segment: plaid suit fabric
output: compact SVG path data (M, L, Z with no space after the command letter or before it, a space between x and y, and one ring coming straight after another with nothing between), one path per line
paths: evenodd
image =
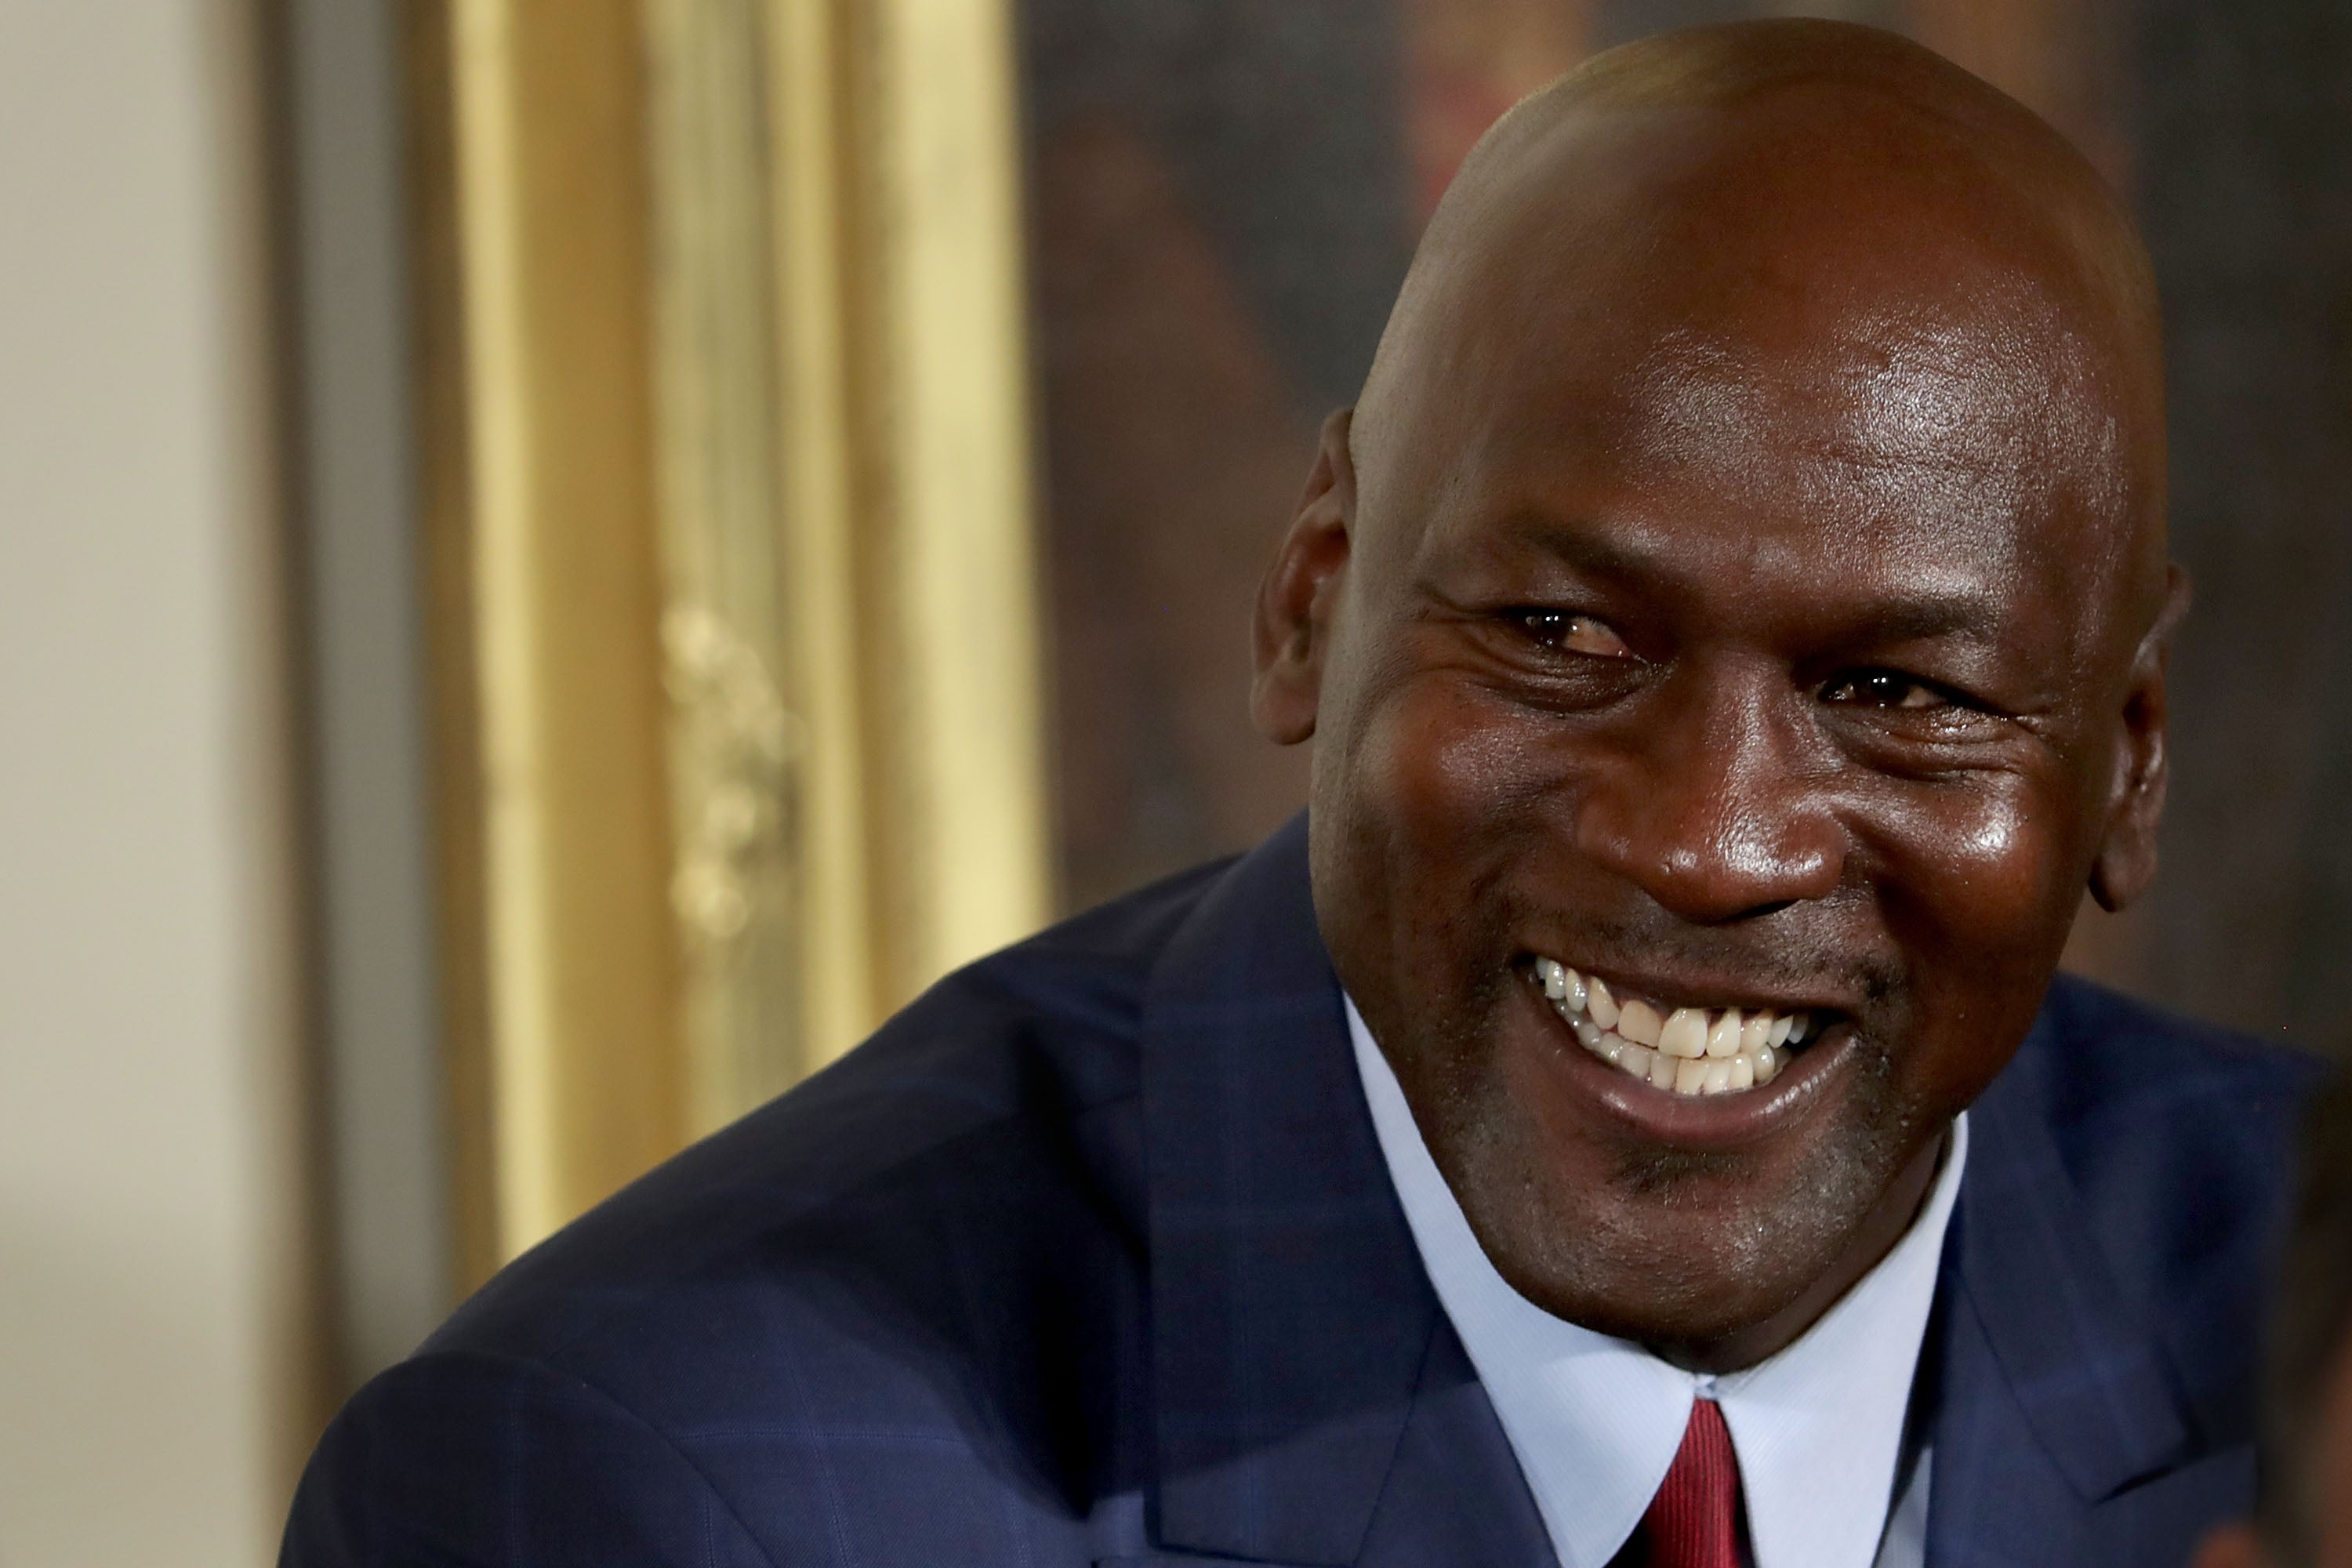
M1234 865L1204 868L1070 922L944 981L840 1065L651 1174L502 1273L411 1359L375 1381L337 1418L310 1465L286 1534L283 1568L431 1564L1131 1568L1223 1562L1378 1568L1543 1568L1549 1545L1491 1408L1426 1279L1391 1189L1349 1058L1339 992L1313 924L1301 821ZM2281 1057L2062 981L2025 1050L1981 1104L1926 1365L1936 1460L1929 1559L1936 1566L2181 1563L2191 1531L2247 1500L2251 1322L2304 1070Z
M1947 1246L1934 1375L1940 1384L1928 1560L1937 1568L2000 1563L2184 1563L2207 1528L2251 1509L2259 1332L2301 1106L2321 1074L2310 1058L2160 1014L2100 989L2061 977L2019 1057L1972 1111L1970 1163Z

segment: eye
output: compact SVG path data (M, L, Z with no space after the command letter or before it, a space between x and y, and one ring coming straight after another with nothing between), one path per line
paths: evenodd
M1562 611L1539 609L1517 612L1515 617L1532 638L1548 647L1585 656L1612 658L1631 658L1633 654L1612 627L1594 616Z
M1852 706L1906 710L1920 710L1950 706L1953 700L1948 692L1926 681L1891 669L1864 669L1840 676L1822 689L1822 700Z

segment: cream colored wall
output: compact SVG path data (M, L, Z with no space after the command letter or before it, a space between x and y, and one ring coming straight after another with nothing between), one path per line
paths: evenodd
M257 1564L269 1561L300 1415L289 840L266 414L251 53L247 20L226 0L7 0L0 5L0 1563L11 1567Z

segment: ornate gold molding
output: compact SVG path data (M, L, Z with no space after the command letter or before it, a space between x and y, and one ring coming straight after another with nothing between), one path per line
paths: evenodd
M685 1128L677 1074L677 962L667 900L671 849L662 742L667 719L656 651L661 602L656 566L645 144L637 102L641 42L634 0L450 0L417 7L416 95L419 157L427 483L448 958L444 973L455 1106L463 1278L470 1281L678 1145Z
M677 854L670 894L687 967L681 1002L687 1105L695 1131L714 1128L787 1085L803 1071L803 916L795 837L805 818L803 726L783 688L792 669L788 539L769 169L767 23L763 0L646 0L659 423L666 680L672 701L668 774Z
M898 618L884 630L896 658L896 753L883 775L899 781L899 798L881 841L877 877L892 893L891 951L878 984L886 1004L902 999L920 981L1040 924L1050 910L1036 567L1033 548L1027 341L1018 193L1020 154L1009 0L890 0L854 7L865 68L845 73L871 94L852 117L864 142L853 159L865 198L851 234L873 288L866 307L868 446L884 456L891 603Z
M775 774L733 720L712 717L717 688L680 704L673 757L680 841L692 847L678 891L691 963L687 1016L699 1121L715 1124L845 1050L922 982L1040 923L1048 907L1014 125L1008 14L992 0L649 0L664 358L665 538L673 621L686 641L772 674L781 706Z
M1049 901L1010 16L997 0L434 0L413 10L427 493L440 739L447 998L464 1279L472 1280L672 1149L834 1058L935 975L1042 922Z

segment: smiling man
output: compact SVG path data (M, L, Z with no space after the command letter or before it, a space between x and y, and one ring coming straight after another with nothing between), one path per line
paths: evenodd
M1518 108L1481 143L1433 222L1357 409L1336 416L1257 606L1255 720L1274 740L1316 747L1310 814L1255 851L1094 912L947 981L839 1067L644 1181L509 1271L338 1418L307 1476L287 1538L289 1564L564 1563L1887 1568L2184 1563L2201 1531L2252 1500L2252 1332L2305 1069L2288 1058L2052 976L2083 891L2117 908L2149 882L2166 772L2165 648L2186 596L2166 553L2158 313L2146 259L2113 195L2047 126L1948 63L1883 33L1779 22L1668 36L1611 53Z
M2034 1020L2085 886L2112 909L2147 884L2165 774L2164 650L2185 593L2164 552L2162 389L2154 283L2126 217L2081 158L2024 110L1919 49L1841 28L1795 26L1687 37L1618 52L1517 110L1475 153L1426 238L1357 411L1339 416L1260 607L1258 721L1280 740L1317 740L1310 859L1319 925L1348 996L1378 1127L1417 1238L1567 1562L1600 1568L1635 1529L1672 1458L1737 1447L1743 1497L1714 1496L1711 1528L1780 1563L1921 1560L1933 1442L1903 1436L1967 1142L1959 1116L2003 1070ZM2053 1065L2075 1082L2172 1043L2147 1020L2105 1019ZM2052 1332L2076 1305L2063 1290L2028 1308Z

